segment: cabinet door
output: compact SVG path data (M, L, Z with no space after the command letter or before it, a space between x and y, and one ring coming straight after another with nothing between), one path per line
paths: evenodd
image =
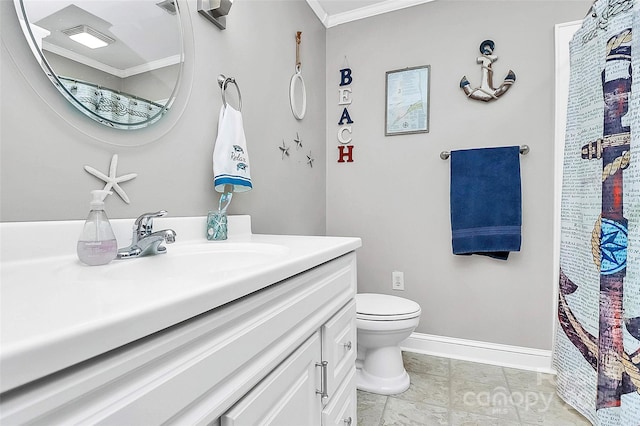
M355 301L353 299L337 313L326 323L322 326L322 344L323 360L328 362L327 392L330 399L332 398L338 387L343 381L346 376L355 370L355 364L357 347L356 342L356 327L355 320L356 316Z
M320 368L315 366L320 360L321 353L320 332L314 334L291 355L233 407L221 418L221 426L268 425L295 425L316 426L321 424L321 409L320 396L315 391L320 388Z
M322 426L357 426L357 402L356 379L356 372L354 368L345 379L342 384L322 412Z

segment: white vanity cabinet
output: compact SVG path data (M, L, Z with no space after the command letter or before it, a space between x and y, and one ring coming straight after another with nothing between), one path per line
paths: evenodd
M232 425L262 424L285 425L347 425L356 423L355 379L356 335L355 320L356 260L355 251L344 255L136 341L6 392L0 395L0 421L1 425L28 424L197 425L213 424Z
M355 367L355 301L351 300L347 305L338 312L257 386L221 418L221 426L278 425L299 425L310 426L351 424L356 418Z

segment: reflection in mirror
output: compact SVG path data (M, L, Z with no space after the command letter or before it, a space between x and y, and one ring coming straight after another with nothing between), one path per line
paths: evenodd
M59 91L84 114L108 126L123 129L141 128L155 122L165 115L175 97L184 59L182 31L177 0L14 0L21 26L36 58Z

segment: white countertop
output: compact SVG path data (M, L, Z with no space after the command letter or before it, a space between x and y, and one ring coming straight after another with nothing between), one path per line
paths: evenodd
M246 216L229 216L229 240L210 242L204 237L206 218L162 218L155 221L154 230L173 228L177 234L176 243L167 246L166 254L114 261L107 265L92 267L81 264L75 254L75 244L84 221L0 223L1 253L0 318L0 393L131 342L244 296L354 250L361 245L360 238L259 235L250 233L250 218ZM120 247L128 245L133 219L111 221ZM203 252L212 249L220 252L212 255L213 263Z

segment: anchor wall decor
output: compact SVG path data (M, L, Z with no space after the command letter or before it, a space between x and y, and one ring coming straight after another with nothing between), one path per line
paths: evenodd
M484 40L481 44L479 49L482 56L477 58L477 63L481 65L482 71L482 79L480 87L472 88L466 76L463 76L460 82L460 87L469 98L486 102L494 100L506 93L516 80L516 74L510 69L502 84L497 89L493 85L493 76L492 63L498 60L497 56L492 54L495 48L495 43L491 40Z

